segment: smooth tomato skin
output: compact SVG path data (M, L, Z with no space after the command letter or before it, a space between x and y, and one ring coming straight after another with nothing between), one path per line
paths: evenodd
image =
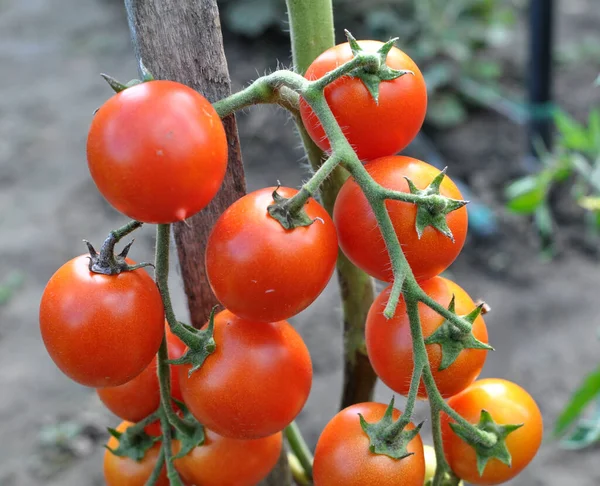
M418 67L411 58L394 46L387 56L386 64L393 69L413 71L414 75L406 74L394 80L381 82L379 89L379 102L375 101L360 79L346 76L327 86L324 91L327 102L349 142L354 148L360 160L366 161L381 157L395 154L405 148L416 136L424 121L427 107L427 92L424 79ZM342 64L352 59L352 53L348 43L343 43L325 51L310 65L305 75L308 80L318 79ZM330 144L318 119L308 104L301 97L300 110L303 122L313 141L324 151L330 151ZM384 43L376 41L358 41L359 45L369 52L376 52Z
M466 482L478 485L495 485L503 483L515 477L529 464L536 454L541 444L543 433L543 422L540 410L531 396L521 387L504 379L488 379L478 380L461 393L449 399L448 404L469 422L478 424L482 408L487 410L497 424L525 424L510 434L505 441L512 458L512 468L495 459L490 459L481 477L477 471L475 451L455 434L449 426L451 419L442 413L442 432L445 456L452 470Z
M454 236L454 242L437 230L430 226L425 228L420 239L415 228L417 209L415 204L388 200L386 205L397 236L413 273L418 280L426 280L439 274L447 268L458 256L465 242L468 224L467 209L463 207L448 214L447 222ZM357 184L353 179L349 179L343 186L336 200L333 217L338 233L340 246L345 255L357 266L372 276L380 280L391 282L393 278L389 256L374 214L366 198ZM409 177L420 190L426 188L440 172L437 168L419 160L403 156L390 156L371 161L365 167L374 180L386 188L409 193L408 184L404 177ZM443 180L440 192L443 196L463 200L462 194L447 175Z
M64 264L50 279L43 293L40 306L40 329L46 349L58 368L73 380L83 385L96 388L122 385L138 375L149 365L159 348L164 332L164 310L161 296L155 283L145 270L141 269L109 276L91 272L88 267L89 255L81 255Z
M157 410L160 404L160 392L157 374L157 357L155 356L149 365L137 376L132 380L122 385L115 387L108 387L97 389L97 393L102 402L110 411L124 420L136 422L140 421ZM173 360L181 357L186 349L185 344L176 336L170 330L167 324L165 328L167 340L169 358ZM183 401L179 385L179 373L173 364L170 368L171 382L171 396L179 401Z
M399 461L384 455L374 454L369 451L369 438L361 428L358 413L362 414L366 421L373 423L379 421L384 415L387 405L379 403L361 403L350 406L338 413L325 427L318 441L314 456L313 478L315 486L359 486L370 485L393 486L423 486L425 470L423 444L419 434L408 444L407 449L414 454ZM402 414L395 408L392 415L395 422ZM414 430L414 425L410 423L406 430Z
M104 475L107 486L145 486L153 471L160 452L160 443L156 443L146 454L142 460L138 462L128 457L117 457L107 449L104 454ZM164 466L156 486L169 486L169 483ZM109 448L114 449L118 447L119 441L115 438L111 436L107 445ZM117 431L123 432L133 424L126 421L117 426Z
M227 163L227 144L225 132L220 119L210 103L201 95L187 86L172 81L158 80L133 86L113 96L99 110L93 118L87 141L87 154L89 170L100 192L114 208L134 219L149 223L171 223L186 219L204 208L217 193L225 174Z
M400 298L394 318L388 320L384 317L383 312L388 301L391 285L374 300L367 317L365 335L368 356L375 371L384 383L399 394L408 395L412 373L414 366L411 333L404 299ZM440 344L428 344L426 347L433 375L438 388L443 397L447 398L460 392L477 379L484 365L487 355L487 349L466 349L461 352L453 364L444 370L439 371L442 356ZM467 293L455 283L442 277L435 277L420 284L424 292L447 308L453 295L455 295L455 312L460 315L466 315L475 309L476 305ZM444 321L442 317L423 303L419 303L419 311L422 331L425 338L429 337ZM488 334L484 319L480 316L474 321L473 335L482 342L488 343ZM417 396L423 399L427 397L422 381Z
M215 225L208 239L205 258L207 274L212 290L219 301L234 314L246 319L267 322L274 322L290 318L309 306L325 288L335 268L338 251L336 230L328 213L314 199L309 199L304 208L309 217L319 219L309 226L286 230L267 213L267 207L273 203L272 193L277 188L271 187L253 192L239 199L224 212ZM277 192L288 199L297 193L295 189L280 187Z
M198 421L220 435L235 439L256 439L268 436L284 429L301 411L308 397L312 382L312 366L309 352L297 331L287 322L266 323L246 320L236 316L226 309L215 316L214 338L217 350L208 357L200 369L188 376L190 365L179 366L179 380L185 404Z
M185 483L191 486L254 486L267 476L276 464L280 456L282 445L282 432L256 440L239 440L222 437L209 429L205 429L206 437L202 446L194 448L190 453L182 458L175 460L174 464ZM180 451L180 443L174 440L173 447L175 455Z

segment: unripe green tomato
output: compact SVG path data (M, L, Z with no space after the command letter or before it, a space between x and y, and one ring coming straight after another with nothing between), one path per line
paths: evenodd
M425 479L424 484L426 485L430 484L434 477L437 465L435 450L432 446L428 445L424 445L425 469ZM462 480L459 484L459 486L464 486L464 482Z

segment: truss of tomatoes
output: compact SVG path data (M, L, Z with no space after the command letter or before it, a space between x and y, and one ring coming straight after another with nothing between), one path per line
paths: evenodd
M334 272L339 247L353 263L373 277L391 283L390 260L369 203L352 178L341 189L331 217L317 201L309 199L303 210L314 223L287 231L267 210L277 199L293 197L298 191L284 187L262 189L240 198L220 216L208 240L205 262L210 286L225 309L214 317L215 351L196 372L190 373L190 366L171 366L172 397L206 428L204 442L173 463L186 484L252 486L268 475L280 456L283 429L301 412L311 390L312 366L307 346L287 320L308 307L322 292ZM160 430L147 429L153 442L140 458L113 454L121 433L160 408L156 354L165 334L170 359L181 358L187 347L165 325L163 304L155 282L143 268L106 275L90 270L90 257L84 254L63 265L49 280L40 304L41 333L50 357L65 374L82 385L96 388L101 401L124 421L108 444L104 466L107 485L145 485L159 457ZM217 193L226 172L227 142L223 125L209 102L194 90L172 81L149 81L131 87L110 98L94 115L86 149L90 173L100 192L120 212L140 222L165 224L183 220L203 209ZM397 154L415 137L424 120L427 103L425 82L416 64L395 46L386 57L388 66L414 73L381 83L377 103L361 79L346 75L325 88L327 103L373 179L388 189L410 192L409 179L418 189L425 189L440 172L427 163ZM542 417L533 399L517 385L501 380L476 380L484 365L487 349L462 349L451 363L443 366L443 349L438 343L427 344L429 360L439 392L460 415L476 424L483 408L500 424L524 424L508 437L506 444L512 458L512 468L493 458L478 472L476 452L456 435L447 416L442 416L445 458L456 475L474 484L499 484L515 476L533 459L542 438ZM400 418L400 411L378 403L362 403L340 411L325 427L315 449L313 481L317 485L422 485L425 479L423 444L415 426L409 423L405 430L411 435L403 458L372 452L367 425ZM417 205L387 200L388 213L412 271L429 297L465 316L476 307L472 299L458 284L439 276L459 255L467 234L467 211L464 207L446 215L452 239L432 226L416 232ZM382 315L389 293L388 287L374 300L366 322L366 347L372 365L381 380L397 393L407 396L413 365L409 323L402 298L390 321ZM348 43L327 50L312 63L305 76L315 80L353 57ZM301 99L301 115L311 137L325 152L331 149L323 130L307 103ZM424 338L429 338L446 323L442 317L423 304L419 308ZM444 177L438 193L460 201L462 195L449 177ZM488 338L485 322L479 315L473 322L473 337L485 344ZM382 44L373 40L358 42L363 50L376 51ZM157 484L169 484L164 469ZM175 455L181 447L176 439L173 445ZM417 396L427 398L423 385Z

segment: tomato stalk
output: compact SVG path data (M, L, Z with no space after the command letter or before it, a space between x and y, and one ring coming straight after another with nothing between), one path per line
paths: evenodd
M289 445L295 456L298 460L305 475L310 479L312 478L313 456L301 433L299 428L295 421L286 427L284 432Z
M159 455L157 459L156 464L153 470L151 475L145 485L146 486L155 486L158 482L162 473L162 469L165 464L165 454L164 443L160 449Z
M166 409L163 405L161 416L162 442L162 448L164 452L167 474L170 486L184 486L177 471L174 466L173 461L173 456L171 430L170 422L166 412Z

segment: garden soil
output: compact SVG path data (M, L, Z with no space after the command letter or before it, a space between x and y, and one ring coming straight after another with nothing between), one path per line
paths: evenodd
M85 158L85 139L92 113L111 93L98 74L103 71L125 81L137 74L120 2L96 0L0 0L0 280L22 276L23 283L0 313L0 486L93 486L102 484L103 427L119 422L103 409L94 392L70 381L57 370L45 352L38 329L38 303L46 281L61 264L84 251L83 237L99 244L110 230L125 222L98 194L88 174ZM558 232L558 257L550 263L540 258L535 233L528 222L503 212L502 188L510 178L523 172L525 130L488 111L476 110L468 122L453 130L430 134L454 175L459 175L470 184L476 197L490 206L499 222L499 236L494 239L471 236L465 250L448 273L475 298L485 298L493 310L486 318L494 351L490 355L483 375L507 378L525 387L539 404L545 419L546 440L536 460L510 485L539 486L597 486L600 482L598 450L562 451L549 434L557 415L586 372L595 368L600 360L599 310L600 263L583 235L578 213L566 203L559 205L562 225ZM310 399L298 422L312 446L325 423L338 411L342 372L340 309L335 281L311 308L292 320L306 341L313 357L315 377ZM285 115L261 106L238 116L249 190L276 183L297 186L308 175L293 127ZM276 68L275 59L289 64L287 52L266 38L254 44L253 51L236 38L225 38L233 82L237 89L264 71ZM600 68L597 61L563 66L557 70L556 91L559 102L580 119L600 94L591 85ZM559 2L559 42L573 42L585 35L598 35L600 15L596 0ZM510 46L492 54L506 62L505 86L519 89L526 71L523 26L518 27ZM132 254L137 261L152 259L153 237L150 227L140 230ZM180 316L186 317L185 301L175 262L172 274L173 297ZM392 397L391 391L379 383L375 398L386 403ZM419 404L416 420L428 418L425 404Z

